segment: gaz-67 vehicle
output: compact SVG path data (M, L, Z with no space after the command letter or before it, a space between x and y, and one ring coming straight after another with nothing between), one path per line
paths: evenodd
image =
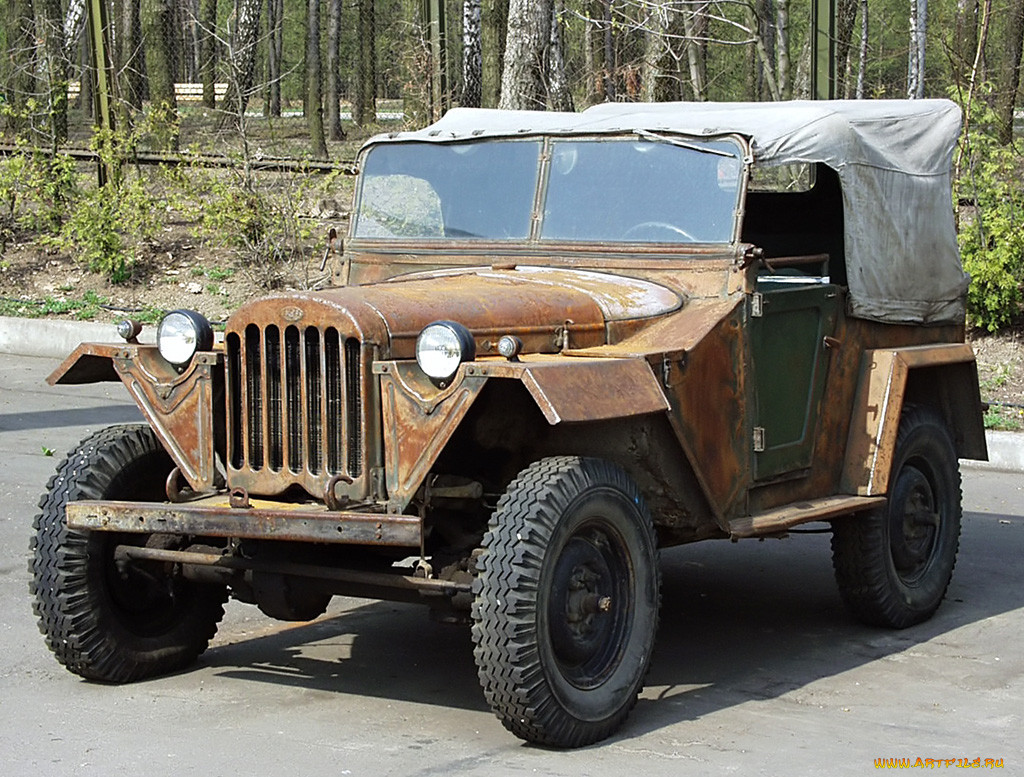
M898 629L930 618L944 596L957 555L961 515L958 458L986 458L975 357L964 339L965 276L959 260L951 205L950 162L961 120L957 106L942 100L742 104L606 104L576 114L455 110L427 129L375 137L361 151L352 219L330 290L272 295L246 304L229 318L221 343L201 315L183 309L165 315L153 346L137 343L137 327L125 322L123 344L83 344L50 377L51 384L122 380L148 423L105 428L70 453L48 485L35 526L32 591L41 629L60 663L83 677L117 684L175 670L195 660L214 634L228 594L285 621L315 619L335 594L423 602L442 620L470 620L475 659L486 700L508 730L530 742L571 747L602 740L623 723L645 681L661 603L658 548L706 539L778 536L805 522L830 521L837 584L854 617Z

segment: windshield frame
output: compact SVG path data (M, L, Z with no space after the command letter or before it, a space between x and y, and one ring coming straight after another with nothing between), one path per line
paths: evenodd
M677 133L659 127L655 132L641 129L610 133L522 133L516 135L454 140L440 139L427 142L448 145L477 144L526 141L540 144L540 152L532 197L531 223L528 236L507 238L466 236L386 236L358 235L365 178L366 157L382 146L411 143L386 138L368 143L361 151L359 162L359 182L355 189L348 238L357 244L366 243L377 250L390 243L422 245L425 250L456 244L461 250L487 245L527 246L537 248L561 246L586 247L605 247L620 252L632 253L646 249L661 252L670 247L686 253L694 246L737 246L752 162L749 138L737 133L724 133L702 136ZM595 238L575 239L542 236L545 223L545 202L549 193L554 145L564 141L601 143L632 142L663 143L699 153L707 153L714 156L734 158L740 164L735 199L732 204L732 222L728 241L612 240ZM732 142L736 148L736 155L704 145L719 142ZM426 141L416 140L414 145L421 145Z

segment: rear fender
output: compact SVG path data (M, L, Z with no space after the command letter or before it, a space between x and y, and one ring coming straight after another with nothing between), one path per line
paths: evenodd
M842 492L864 496L882 495L887 492L901 412L906 401L929 405L945 419L960 458L987 460L987 454L976 362L971 346L964 343L867 350L862 357L859 381L847 445L842 484Z

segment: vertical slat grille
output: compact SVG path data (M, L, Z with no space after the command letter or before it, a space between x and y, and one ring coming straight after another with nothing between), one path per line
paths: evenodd
M318 474L322 471L323 445L322 447L323 429L321 421L322 382L320 335L318 330L311 327L306 330L305 342L306 390L306 414L308 430L308 459L310 472Z
M248 423L247 446L249 468L260 470L264 464L263 427L263 410L261 340L259 328L255 325L250 325L245 329L246 349L245 355L246 413Z
M346 409L347 413L346 417L348 452L347 466L349 475L354 478L361 476L363 466L362 431L362 409L360 345L356 338L347 338L345 346L345 361Z
M358 338L344 338L335 327L324 328L270 325L263 329L252 323L242 333L230 332L226 335L229 463L235 471L263 472L259 484L277 492L295 483L316 487L316 478L343 474L355 479L364 475L363 394L362 348Z
M240 337L235 333L229 333L226 338L227 362L227 391L229 460L232 467L239 470L243 465L244 459L243 440L242 385L242 353Z
M265 359L267 422L267 462L270 469L275 472L280 471L283 465L282 364L280 356L281 348L280 330L275 326L269 326L265 331Z
M303 409L301 393L302 383L302 356L298 329L294 326L289 326L285 333L285 381L286 395L288 466L293 473L301 472L303 464Z
M325 386L327 433L326 441L327 453L326 471L333 475L341 472L345 442L341 428L344 421L344 386L342 382L342 357L339 334L335 328L328 328L324 334L324 345L326 382Z

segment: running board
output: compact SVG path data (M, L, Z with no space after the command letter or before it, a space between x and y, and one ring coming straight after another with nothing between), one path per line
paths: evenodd
M886 497L880 496L869 497L845 495L839 495L816 500L796 502L767 511L734 519L728 522L730 537L734 539L763 536L781 533L796 525L812 521L825 520L872 509L886 502Z

